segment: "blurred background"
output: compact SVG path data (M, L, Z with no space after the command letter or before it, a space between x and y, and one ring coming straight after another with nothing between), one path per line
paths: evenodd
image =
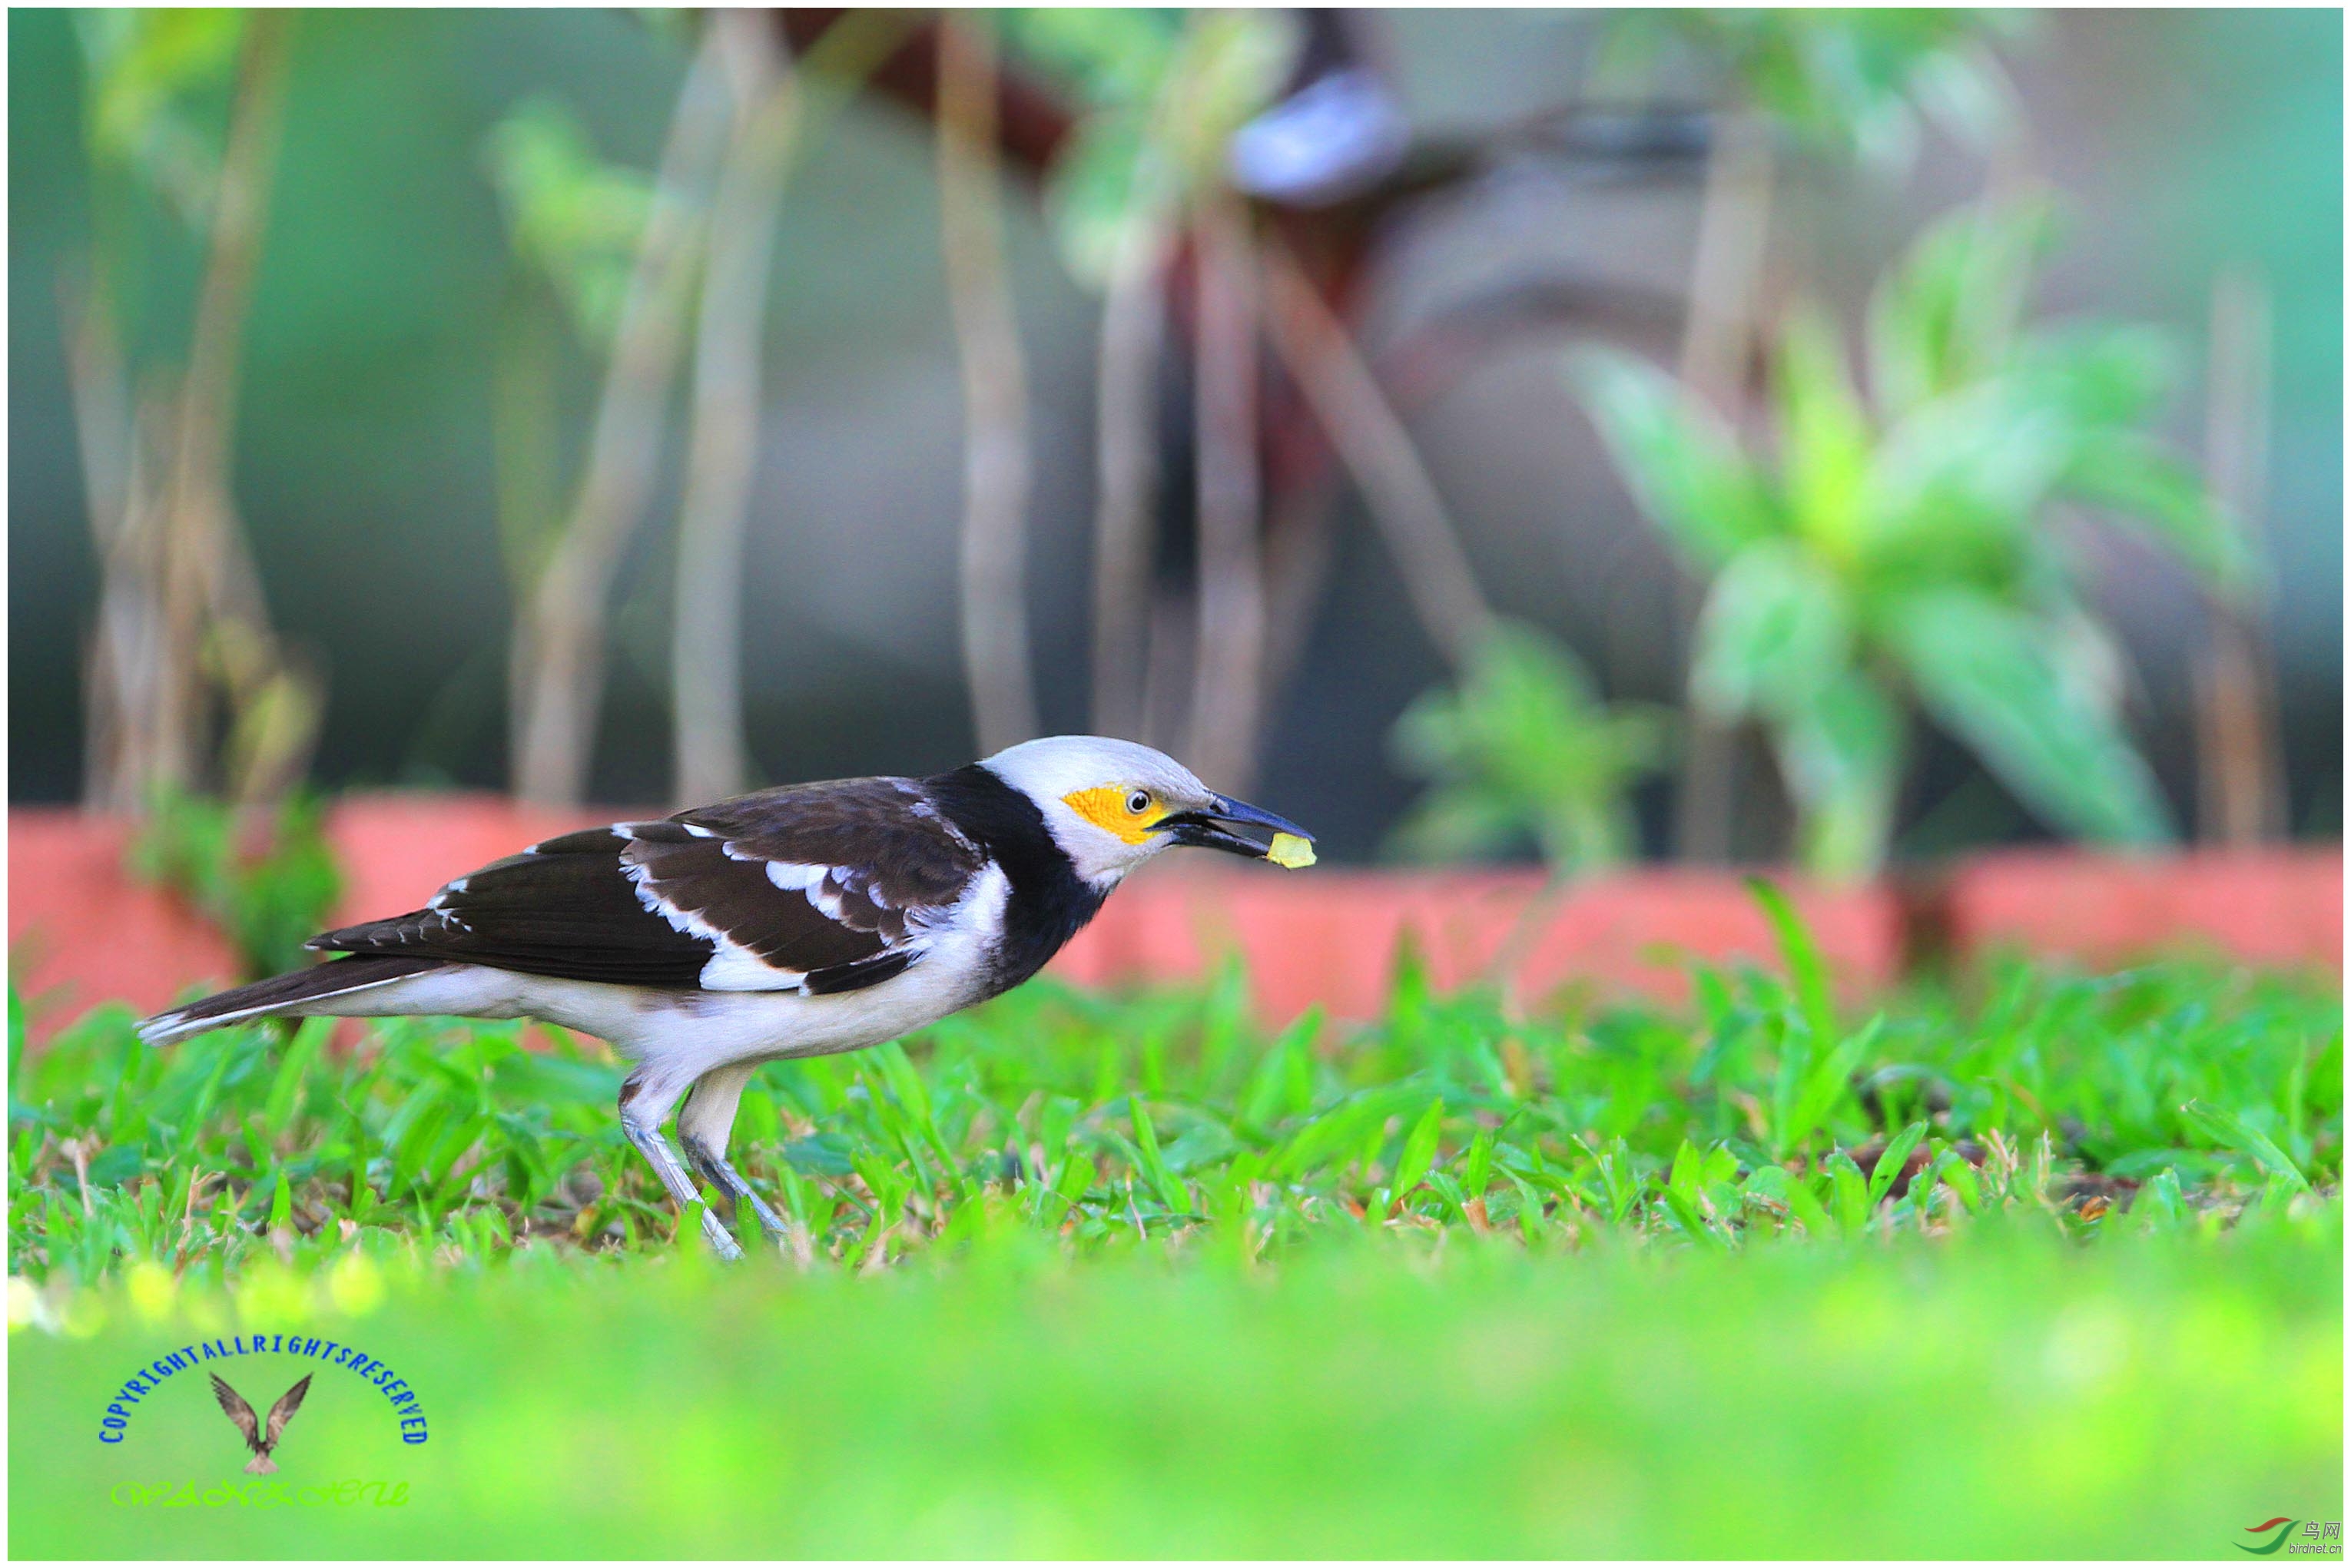
M943 768L1033 732L1129 733L1320 829L1332 856L1794 859L1837 875L2003 841L2337 838L2342 782L2342 17L2329 11L1977 13L1254 12L728 12L10 13L10 800L141 807L168 789L269 801L297 787L465 786L547 802L684 803L774 781Z

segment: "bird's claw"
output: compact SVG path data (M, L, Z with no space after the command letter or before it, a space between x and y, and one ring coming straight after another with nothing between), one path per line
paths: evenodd
M743 1249L712 1208L705 1205L700 1205L701 1228L705 1239L722 1260L732 1262L741 1260L745 1255Z

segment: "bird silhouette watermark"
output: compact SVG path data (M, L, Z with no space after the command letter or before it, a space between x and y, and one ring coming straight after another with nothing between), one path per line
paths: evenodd
M217 1374L211 1375L211 1386L222 1409L236 1426L253 1457L244 1468L247 1474L261 1475L274 1473L277 1468L271 1457L281 1438L285 1427L302 1403L311 1380L309 1374L292 1385L270 1408L265 1426L258 1420L252 1406Z

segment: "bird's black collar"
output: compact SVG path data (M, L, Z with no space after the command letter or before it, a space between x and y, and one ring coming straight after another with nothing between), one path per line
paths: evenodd
M1037 803L982 765L975 763L923 780L924 790L941 811L1002 868L1009 884L1000 939L989 976L989 996L1002 992L1033 976L1099 910L1107 893L1086 883L1052 835Z

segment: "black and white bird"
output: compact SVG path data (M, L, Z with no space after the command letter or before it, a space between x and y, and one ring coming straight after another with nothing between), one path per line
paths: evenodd
M1207 846L1291 867L1312 863L1311 834L1280 817L1218 794L1166 755L1126 741L1069 736L1034 740L929 779L872 778L776 788L652 821L625 822L552 838L447 883L422 911L326 933L308 945L340 957L211 997L146 1019L140 1033L158 1045L229 1024L270 1017L436 1015L537 1019L603 1038L635 1063L618 1097L622 1127L684 1213L697 1198L685 1162L778 1238L786 1228L726 1158L740 1092L759 1063L877 1045L1012 988L1034 975L1092 915L1126 874L1171 846ZM708 1207L704 1234L722 1255L741 1253ZM681 1159L662 1130L679 1103Z

